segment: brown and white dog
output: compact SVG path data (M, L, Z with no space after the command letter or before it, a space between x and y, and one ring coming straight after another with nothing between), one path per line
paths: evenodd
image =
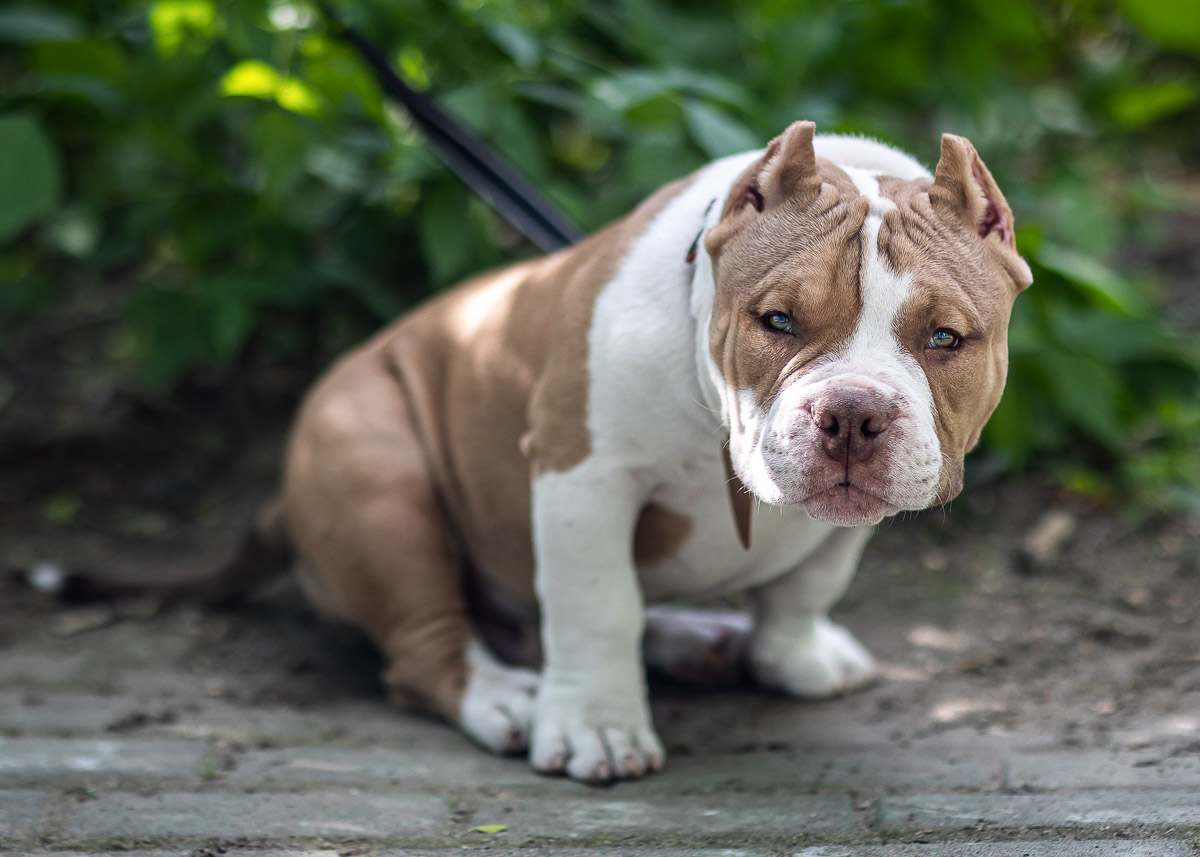
M1012 211L969 141L946 134L934 177L909 156L870 140L814 134L813 123L799 122L760 152L726 158L658 191L629 216L568 250L475 279L422 305L336 364L308 395L289 442L281 500L265 518L264 529L294 546L306 591L321 610L362 627L386 656L385 682L395 700L439 714L493 752L529 751L534 768L590 781L635 777L662 767L665 755L648 713L642 651L644 604L746 591L752 617L747 660L757 680L797 696L818 698L862 685L875 675L872 658L848 631L826 618L854 571L871 526L890 514L946 502L960 491L963 461L1000 397L1006 374L1006 333L1012 302L1032 276L1014 248ZM542 647L511 645L507 658L542 662L541 673L502 662L485 641L485 626L539 635Z

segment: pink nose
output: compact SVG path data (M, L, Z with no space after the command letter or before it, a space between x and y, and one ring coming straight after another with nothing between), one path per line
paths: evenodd
M826 455L833 460L848 465L867 460L873 455L879 439L891 424L893 417L887 403L878 397L867 393L853 392L835 392L821 397L811 404L812 419L818 430L822 447Z

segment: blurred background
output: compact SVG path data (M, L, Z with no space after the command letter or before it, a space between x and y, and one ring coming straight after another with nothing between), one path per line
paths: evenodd
M0 474L0 515L12 531L72 527L136 536L165 532L178 520L228 521L229 497L211 489L270 438L257 479L268 491L281 431L305 386L331 358L423 297L473 272L535 252L435 159L404 112L386 103L363 64L305 0L19 0L0 9ZM586 230L624 214L654 188L719 156L761 146L796 118L814 119L819 131L862 133L899 145L932 167L943 130L969 136L991 167L1016 213L1019 247L1034 267L1035 285L1016 302L1008 391L967 471L976 483L1031 475L1049 490L1136 515L1200 510L1200 7L1198 0L848 0L844 2L684 2L680 0L345 0L334 7L381 48L410 86L429 95L515 165ZM22 566L36 557L13 548L0 561Z

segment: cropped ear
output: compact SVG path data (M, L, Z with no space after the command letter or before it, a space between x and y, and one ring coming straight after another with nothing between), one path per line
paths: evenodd
M934 208L959 219L966 227L999 252L1020 290L1032 283L1032 275L1027 264L1016 254L1015 229L1012 211L991 174L972 144L966 138L946 133L941 138L941 157L936 167L934 181L928 193Z
M805 203L816 198L820 191L821 181L818 173L813 143L815 124L810 121L798 121L791 125L768 145L763 155L736 182L727 200L723 217L744 206L752 206L759 212L795 198Z

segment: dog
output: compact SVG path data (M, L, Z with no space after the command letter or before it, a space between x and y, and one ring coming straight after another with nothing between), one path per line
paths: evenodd
M1007 371L1006 333L1013 301L1033 276L1016 250L1011 209L970 141L947 133L934 175L905 153L868 139L816 135L813 122L796 122L762 151L724 158L657 191L628 216L569 249L477 278L425 302L335 364L307 395L289 438L280 496L261 516L260 539L293 551L304 590L318 610L363 629L385 656L383 680L394 701L441 716L489 751L528 754L534 769L590 782L635 778L661 768L666 757L649 715L643 655L702 665L721 647L721 622L686 616L647 628L647 605L744 593L750 609L745 659L757 682L799 697L824 697L862 686L877 674L869 652L826 614L848 585L872 526L893 513L946 503L961 490L963 461L1001 397Z

